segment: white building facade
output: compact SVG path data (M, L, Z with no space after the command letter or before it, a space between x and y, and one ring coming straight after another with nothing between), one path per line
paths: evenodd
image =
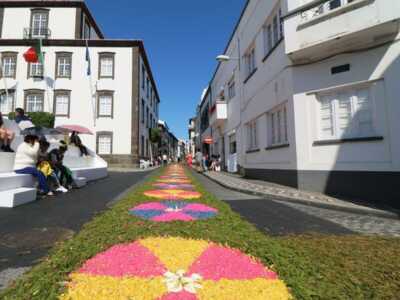
M94 135L81 136L85 144L111 163L125 165L137 165L140 159L150 157L149 128L157 128L159 101L159 97L148 59L142 41L130 40L106 40L89 10L83 1L0 1L0 48L2 71L0 109L4 116L18 107L24 108L27 113L41 111L54 113L56 117L56 125L78 124L91 129ZM42 38L44 58L44 64L36 63L27 63L22 55L38 40ZM89 53L90 65L90 75L88 75L88 65L87 48ZM8 99L5 94L5 88L9 93Z
M395 0L333 0L329 1L289 0L273 1L249 0L226 48L225 53L230 59L220 63L211 81L210 128L215 149L224 158L225 166L231 172L241 171L251 178L258 178L303 189L318 191L333 195L370 200L397 207L400 194L394 184L400 180L400 123L397 117L400 112L400 86L397 81L400 76L400 2Z

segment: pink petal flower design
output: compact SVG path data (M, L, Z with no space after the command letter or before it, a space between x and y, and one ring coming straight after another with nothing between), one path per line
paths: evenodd
M125 245L117 245L87 261L84 265L78 272L92 275L120 277L129 276L143 277L160 276L166 272L165 268L156 256L138 242Z
M202 204L196 203L192 203L194 204L188 204L188 205L184 207L184 211L190 211L207 212L213 212L217 213L219 211L216 209Z
M277 279L276 273L268 270L260 263L252 259L238 250L223 247L216 245L212 245L207 249L203 253L191 267L188 273L189 275L194 273L201 274L204 279L217 281L222 279L243 280L248 280L258 278L273 279Z
M163 215L153 217L152 220L158 222L162 222L181 221L191 221L196 220L192 217L182 212L167 212L169 213L161 214Z

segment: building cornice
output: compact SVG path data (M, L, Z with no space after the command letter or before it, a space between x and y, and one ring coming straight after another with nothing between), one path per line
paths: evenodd
M89 20L91 24L94 28L98 36L102 39L104 39L104 36L100 28L91 13L88 7L84 1L70 1L64 0L58 1L45 1L47 0L41 1L37 0L27 1L14 1L0 0L0 8L15 7L39 8L56 7L70 7L81 8Z

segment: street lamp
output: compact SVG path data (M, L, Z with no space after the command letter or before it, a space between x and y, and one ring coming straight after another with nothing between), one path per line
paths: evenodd
M227 55L220 55L216 57L216 60L220 62L227 62L231 60L239 60L239 58L233 58Z

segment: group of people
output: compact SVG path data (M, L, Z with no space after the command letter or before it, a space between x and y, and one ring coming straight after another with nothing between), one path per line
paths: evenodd
M197 149L194 158L190 153L187 158L187 162L190 167L195 166L196 168L199 172L214 171L220 172L221 170L221 159L220 155L215 155L211 156L211 160L207 153L203 153L199 150L201 149Z
M58 148L49 151L50 143L46 140L45 136L40 136L33 134L29 134L24 137L24 142L17 147L15 155L14 170L16 174L26 174L34 176L38 181L39 194L43 195L52 196L56 192L66 193L72 188L74 181L71 170L63 164L65 154L68 149L68 144L64 141L60 141ZM15 137L15 132L6 127L0 111L0 140L1 150L5 152L14 152L11 145ZM27 127L34 126L31 119L27 116L22 108L15 109L15 121L22 130ZM79 136L76 132L72 132L69 141L69 145L75 145L80 151L81 156L90 156L88 150L83 144ZM32 124L27 125L23 123Z
M8 128L6 128L5 123L3 119L2 113L0 111L0 145L1 145L0 149L5 152L14 152L12 148L11 149L11 145L15 137L15 132ZM15 122L18 124L25 121L28 122L33 125L31 122L32 120L27 116L22 108L17 108L15 111Z

